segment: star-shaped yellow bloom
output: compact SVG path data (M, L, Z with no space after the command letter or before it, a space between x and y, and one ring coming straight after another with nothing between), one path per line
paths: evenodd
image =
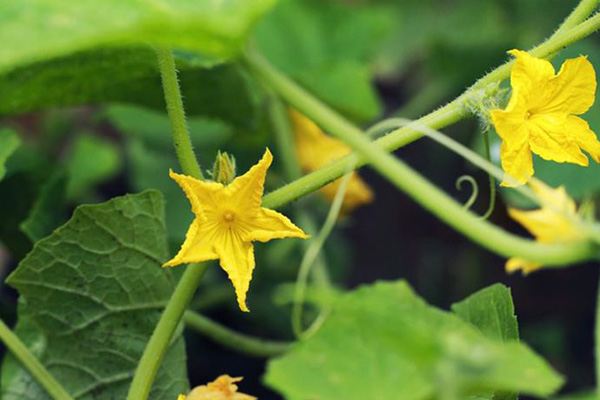
M178 400L256 400L258 398L237 392L238 388L234 383L243 380L239 377L233 378L227 375L222 375L212 382L195 388L189 393L187 397L183 395L178 396Z
M589 153L596 162L600 162L600 142L584 120L576 116L585 113L595 101L596 78L594 68L585 56L565 61L557 75L550 61L536 58L523 51L513 50L508 52L517 58L511 73L512 94L506 110L491 110L492 121L502 141L501 152L501 164L505 172L520 184L526 183L533 174L532 152L547 160L572 163L587 167L589 161L582 149ZM515 186L506 177L502 186Z
M290 109L289 112L293 127L296 151L302 169L306 171L313 171L322 167L350 153L351 149L342 142L325 134L314 122L296 110ZM345 213L349 213L358 206L372 202L374 197L373 193L356 172L351 172L352 175L348 183L343 204L343 209ZM341 178L321 188L321 191L329 201L333 201L341 183Z
M530 185L539 197L542 205L542 209L531 211L525 211L513 209L508 210L510 216L521 224L535 236L538 242L548 244L569 242L582 240L587 237L578 224L579 219L575 203L568 195L563 186L553 189L543 184L531 182ZM540 268L542 264L530 262L519 258L510 258L506 264L507 273L521 270L526 274Z
M272 161L272 155L267 148L262 159L245 174L237 178L227 186L214 182L200 181L189 176L177 174L170 171L170 175L181 187L190 201L195 218L186 234L186 238L178 254L163 266L174 266L179 264L219 259L221 266L227 273L235 289L239 306L244 311L248 311L246 304L246 295L255 265L253 241L265 242L273 239L290 237L307 238L306 234L286 217L278 212L261 207L265 176Z

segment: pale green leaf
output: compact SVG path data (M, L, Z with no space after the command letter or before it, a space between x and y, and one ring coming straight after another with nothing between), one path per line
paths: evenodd
M456 303L452 305L452 311L465 321L470 323L479 329L486 337L502 341L518 341L519 338L517 318L516 318L510 289L501 284L495 284L473 294L460 302Z
M75 140L67 161L67 169L69 177L67 188L67 196L72 199L82 195L89 189L97 184L107 180L113 176L119 171L121 164L121 159L118 148L112 143L102 138L87 134L79 134Z
M0 51L0 72L37 62L48 60L103 46L119 46L135 44L154 44L203 53L208 56L221 58L233 56L240 48L249 30L258 18L272 6L275 0L215 0L208 1L186 0L84 0L74 1L51 0L22 0L18 1L5 1L0 4L0 42L4 43Z
M174 283L169 273L160 267L167 257L167 249L163 213L163 199L157 191L148 191L140 194L119 197L99 205L79 207L69 221L50 236L39 241L8 279L8 283L19 291L21 303L19 309L19 335L31 338L27 342L35 345L35 352L42 362L77 400L124 399L139 360L166 303L172 294ZM178 394L187 391L186 363L183 339L179 337L171 344L154 384L150 397L155 400L176 399ZM8 357L3 366L1 386L3 400L43 400L49 398L32 378ZM43 336L41 342L29 320Z
M514 341L504 343L487 338L476 328L452 314L429 306L416 296L405 282L395 282L366 286L343 296L335 302L332 313L318 332L313 337L294 346L289 353L269 363L266 378L267 384L277 390L289 400L326 400L336 398L348 400L388 400L392 399L413 400L440 398L441 393L453 392L460 397L488 398L490 392L520 392L540 396L552 394L561 386L562 380L548 364L524 345Z

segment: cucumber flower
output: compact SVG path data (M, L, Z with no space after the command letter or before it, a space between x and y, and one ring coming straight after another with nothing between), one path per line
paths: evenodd
M550 61L534 57L523 51L512 49L509 53L516 57L516 62L511 72L512 95L505 110L491 110L492 122L502 140L501 151L501 162L503 170L519 184L525 184L533 174L532 152L547 160L572 163L584 166L588 165L588 157L580 150L585 150L596 162L600 162L600 142L584 120L576 116L584 113L593 105L595 98L596 80L594 68L585 56L565 61L557 75ZM514 186L514 182L505 178L502 186Z
M540 200L543 208L532 211L527 211L512 209L508 210L510 216L522 225L535 236L537 242L546 244L565 243L586 240L587 236L581 225L581 220L576 208L574 200L570 198L562 186L555 189L549 187L542 183L530 182L530 185ZM530 262L519 258L510 258L506 264L506 272L512 272L520 270L527 274L540 268L542 264Z
M238 388L234 383L243 380L239 377L233 378L227 375L222 375L212 382L195 388L186 396L184 395L180 395L177 400L256 400L258 398L237 392Z
M253 241L265 242L273 239L290 237L307 238L306 234L286 217L278 212L261 207L265 176L272 161L272 155L267 148L262 159L245 174L236 178L228 185L215 182L202 181L170 171L170 177L178 183L191 203L195 218L192 222L180 251L173 259L164 264L165 268L185 263L198 262L220 259L220 265L225 270L235 289L239 306L242 311L248 311L246 304L246 297L255 264Z
M289 113L293 127L295 146L301 168L305 171L314 171L350 153L351 149L342 142L325 134L314 122L296 110L290 109ZM343 212L348 213L361 205L372 202L374 197L373 193L356 172L352 172L348 183L343 203ZM333 201L341 183L341 178L321 188L321 192L329 201Z

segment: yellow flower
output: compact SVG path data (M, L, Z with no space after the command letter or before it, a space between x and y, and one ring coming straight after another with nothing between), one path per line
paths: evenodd
M290 109L289 112L293 127L295 142L295 146L301 167L304 171L314 171L350 153L351 149L342 142L327 135L312 121L296 110ZM344 212L348 213L360 205L372 202L374 197L373 193L368 186L364 183L356 172L353 172L348 184L343 204ZM321 191L328 200L333 201L341 182L341 178L321 188Z
M541 183L531 182L530 185L536 193L542 204L542 208L534 211L525 211L513 209L508 210L510 216L521 224L535 236L538 242L547 244L571 242L585 239L585 234L577 223L579 219L575 203L567 194L563 186L553 189ZM540 268L542 264L530 262L519 258L510 258L506 264L506 272L513 272L520 269L526 274Z
M239 377L233 378L227 375L222 375L212 382L206 385L198 386L189 393L188 396L180 395L177 400L256 400L258 398L237 392L238 388L234 383L243 380Z
M270 209L261 208L261 204L267 170L272 162L272 155L267 148L262 159L245 174L237 178L227 186L214 182L201 181L188 176L170 172L170 177L179 184L190 201L195 218L186 234L186 238L178 254L163 266L174 266L179 264L219 259L221 266L227 273L235 289L239 306L244 311L248 311L245 300L255 263L252 240L264 242L278 238L294 237L307 238L306 234L283 215Z
M582 153L582 149L589 153L596 162L600 161L600 143L585 121L575 115L584 114L594 102L596 85L595 71L591 63L583 56L565 61L557 75L550 61L536 58L523 51L513 50L509 52L517 58L511 73L512 94L506 110L491 110L492 121L502 141L501 152L501 163L505 172L520 184L526 183L533 174L532 152L547 160L572 163L584 166L588 166L588 158ZM505 178L502 186L515 186Z

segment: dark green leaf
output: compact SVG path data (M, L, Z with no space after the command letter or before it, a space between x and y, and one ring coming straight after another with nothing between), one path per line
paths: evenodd
M502 341L517 341L519 338L517 318L514 313L514 307L511 294L510 289L501 284L495 284L473 294L460 302L456 303L452 305L452 311L465 321L470 323L479 329L486 337Z
M2 128L0 131L0 181L4 178L6 171L5 164L7 160L14 152L20 145L20 141L18 137L15 132L9 129Z
M332 314L313 337L296 345L289 353L269 363L265 382L291 400L322 400L336 398L348 400L381 399L423 400L440 397L441 393L454 392L458 398L473 396L486 398L493 391L518 391L539 396L549 395L560 387L562 380L545 362L524 345L513 341L503 343L486 337L474 327L454 315L429 306L416 296L405 282L381 283L364 287L343 296L335 303Z
M64 221L67 179L65 173L61 171L53 175L44 183L36 200L33 204L32 208L27 218L19 225L21 230L28 236L32 243L36 242L49 234Z
M0 100L0 114L18 114L46 108L115 102L137 104L164 111L165 106L156 57L152 50L144 48L125 47L98 49L20 68L0 76L0 91L4 94ZM198 115L225 120L237 126L251 128L255 126L256 103L249 80L234 66L223 65L209 69L199 69L193 59L177 57L177 63L182 93L185 99L185 107L188 115Z
M390 30L393 16L387 8L371 6L367 7L344 5L328 0L288 0L280 3L273 12L263 19L257 28L255 37L259 48L282 71L298 79L317 96L321 98L343 113L359 121L372 120L380 114L381 107L372 83L372 76L369 68L382 40Z
M556 399L557 400L596 400L600 399L600 394L596 391L587 391L589 392L585 392L562 396Z
M8 279L8 283L19 291L21 302L19 309L19 335L36 338L35 326L43 336L43 340L28 341L44 364L76 399L124 399L134 371L149 338L173 289L173 282L168 272L159 267L167 257L162 198L155 190L142 193L116 198L99 205L78 207L70 221L49 236L39 242ZM153 386L151 398L156 400L173 399L187 390L186 366L183 338L179 337L171 345ZM49 399L34 380L16 364L13 358L9 358L3 365L2 388L2 400Z

